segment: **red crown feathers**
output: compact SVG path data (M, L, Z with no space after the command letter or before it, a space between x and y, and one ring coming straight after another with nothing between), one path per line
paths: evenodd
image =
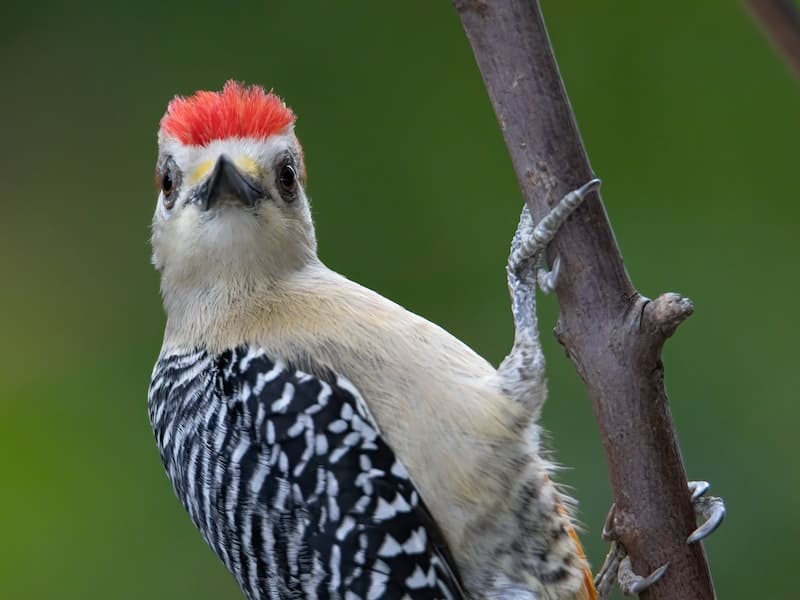
M160 125L162 131L188 145L205 145L215 140L233 137L265 139L272 135L285 132L295 121L295 115L276 94L266 92L261 86L248 86L230 79L221 92L199 91L189 97L176 96L170 103Z

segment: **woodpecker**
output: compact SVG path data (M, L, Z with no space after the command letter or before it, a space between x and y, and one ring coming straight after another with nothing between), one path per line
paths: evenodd
M547 392L535 309L536 283L546 291L556 286L560 261L547 273L543 268L543 250L569 215L599 182L595 180L568 195L536 225L525 208L513 240L507 271L516 333L511 352L498 368L438 326L328 268L319 258L307 191L304 155L294 131L295 115L273 92L231 81L219 92L204 91L171 100L159 126L156 180L159 193L152 228L153 263L161 275L161 290L167 318L164 340L149 389L149 415L166 470L177 495L208 544L218 554L250 600L289 598L492 598L590 600L598 596L573 523L571 499L552 481L553 467L542 447L538 418ZM614 570L625 556L618 551Z

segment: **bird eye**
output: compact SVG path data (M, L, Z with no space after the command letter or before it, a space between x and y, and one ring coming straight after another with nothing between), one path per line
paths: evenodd
M172 158L168 158L164 165L160 168L157 181L163 195L164 206L168 209L173 208L177 196L176 192L180 182L180 175Z
M163 193L167 196L171 194L173 190L173 181L171 176L169 172L163 174L161 185Z
M282 191L286 193L292 193L295 189L297 181L297 176L295 168L290 163L286 163L281 167L278 178L278 183Z

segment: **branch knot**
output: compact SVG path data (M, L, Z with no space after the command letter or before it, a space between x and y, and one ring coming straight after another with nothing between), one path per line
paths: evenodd
M644 308L643 319L661 334L665 339L670 337L681 323L687 319L694 311L694 305L690 299L673 292L667 292L647 304Z

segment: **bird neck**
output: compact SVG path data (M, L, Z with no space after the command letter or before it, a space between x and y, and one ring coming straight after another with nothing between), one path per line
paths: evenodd
M189 348L202 347L214 352L256 341L252 339L254 331L263 330L263 325L282 311L291 300L296 282L308 279L310 274L329 271L315 256L296 269L277 273L250 273L242 271L221 272L175 285L162 275L162 293L167 320L165 332L164 349Z

